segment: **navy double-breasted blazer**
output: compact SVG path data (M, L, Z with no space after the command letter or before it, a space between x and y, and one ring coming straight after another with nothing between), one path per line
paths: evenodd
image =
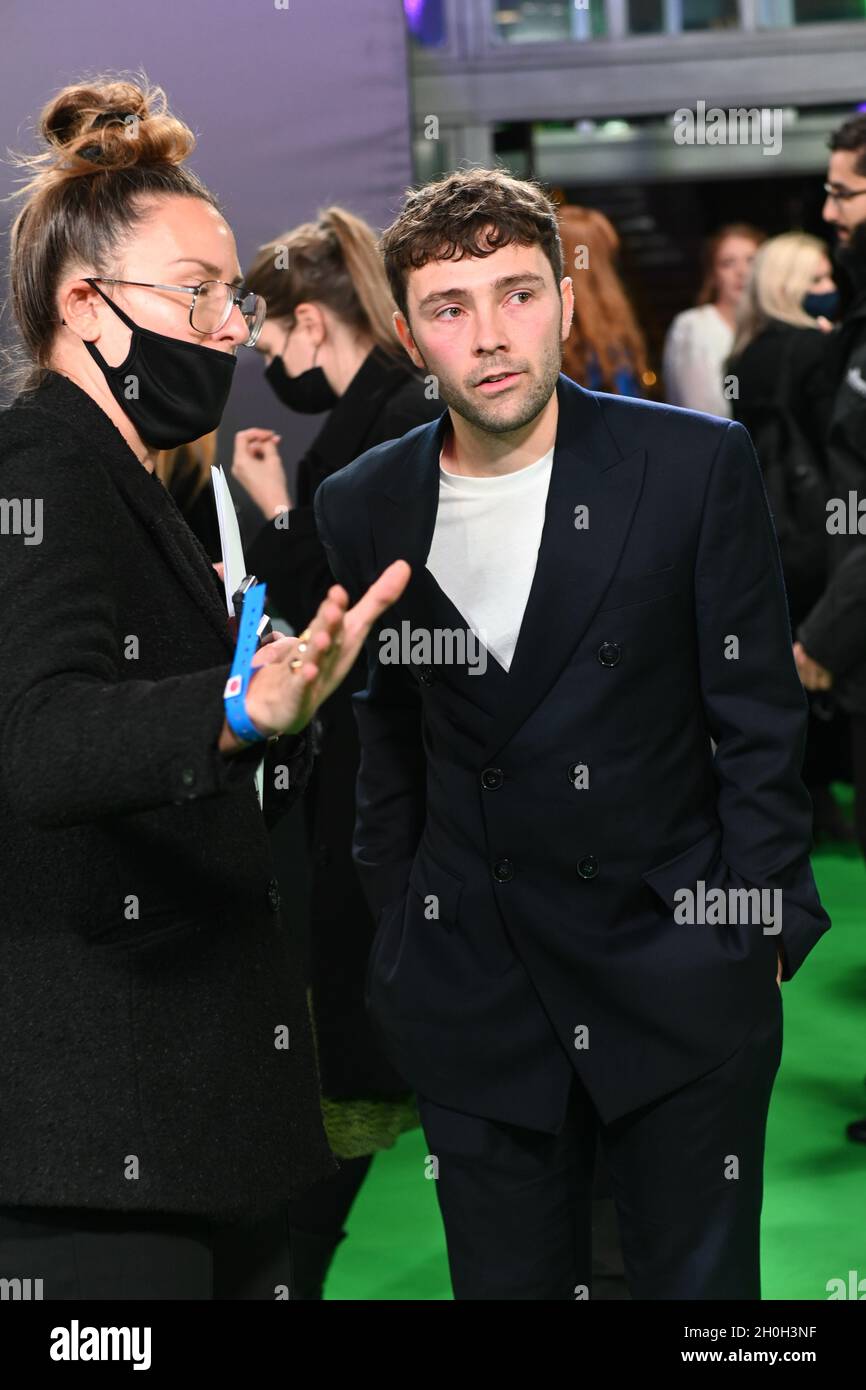
M368 452L323 483L316 496L317 522L335 574L355 594L399 556L414 567L411 584L368 641L369 683L355 698L361 741L355 856L379 923L368 971L368 1006L397 1065L419 1092L448 1107L552 1132L560 1125L575 1068L606 1123L699 1076L732 1056L768 1008L778 1007L777 945L784 950L783 978L790 979L829 924L810 871L811 802L800 776L808 705L796 672L778 547L757 459L744 427L702 414L584 390L560 375L556 446L537 565L510 671L489 657L483 675L457 664L385 664L383 630L465 631L466 622L426 568L438 505L438 458L449 415ZM713 887L780 890L781 925L679 923L676 893Z

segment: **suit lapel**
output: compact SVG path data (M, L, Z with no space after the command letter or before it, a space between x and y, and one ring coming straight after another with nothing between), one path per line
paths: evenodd
M558 384L559 416L555 450L536 568L509 673L489 655L486 674L473 676L460 667L448 667L447 682L491 714L482 762L488 762L538 706L581 640L617 568L641 490L645 464L644 449L623 457L605 426L597 398L561 375ZM465 620L425 567L435 528L439 490L439 455L448 421L447 414L421 431L384 491L372 499L372 520L377 571L399 557L409 561L413 574L399 603L390 612L389 627L408 619L413 628L466 625ZM576 527L576 508L585 508L586 526Z
M614 576L638 502L645 468L645 451L641 449L623 457L605 427L597 398L561 375L557 387L560 411L552 471L536 568L503 697L482 757L487 763L531 715L573 654ZM584 509L585 526L576 526L576 508Z

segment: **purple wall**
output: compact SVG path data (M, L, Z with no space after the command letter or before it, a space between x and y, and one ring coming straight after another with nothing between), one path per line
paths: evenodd
M199 136L190 164L219 197L235 233L242 267L258 244L313 216L327 202L341 202L380 229L393 217L411 173L408 73L403 11L399 0L288 0L288 9L276 9L273 0L154 0L150 4L111 0L31 0L5 8L0 76L0 149L33 149L33 126L43 103L64 84L105 70L133 72L143 68L149 80L165 87L171 107ZM221 437L220 459L225 463L234 429L254 424L280 429L287 469L324 418L300 419L283 409L263 383L259 357L242 350ZM0 197L14 187L15 169L0 165ZM15 206L4 202L1 213L4 267L8 245L4 236Z

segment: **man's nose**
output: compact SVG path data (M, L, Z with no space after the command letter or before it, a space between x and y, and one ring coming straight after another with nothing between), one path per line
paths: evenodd
M823 220L834 225L838 220L838 215L835 200L828 195L822 209L822 216Z
M479 314L476 320L474 351L479 354L496 352L505 349L508 343L508 336L504 326L497 314Z

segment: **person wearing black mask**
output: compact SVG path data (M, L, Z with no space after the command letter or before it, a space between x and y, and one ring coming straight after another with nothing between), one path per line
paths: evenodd
M374 445L395 438L443 413L434 382L419 374L397 339L392 320L394 309L372 228L347 210L332 205L317 217L261 247L245 278L245 288L267 297L268 311L256 348L267 360L266 379L287 409L304 414L330 413L297 468L293 498L289 494L275 432L250 428L237 435L232 472L269 519L245 550L249 569L266 582L281 615L295 628L334 581L314 526L313 499L320 482ZM328 701L319 714L321 746L304 802L311 864L310 959L312 1009L319 1056L325 1125L332 1148L342 1162L341 1172L291 1204L292 1244L297 1290L294 1297L319 1298L334 1251L345 1236L344 1222L376 1151L393 1144L400 1131L419 1123L410 1089L383 1054L363 1005L364 976L375 927L351 857L359 747L350 696L366 682L365 662L360 660L336 699Z
M834 335L832 369L836 388L828 436L830 495L848 505L850 492L860 501L866 496L866 113L848 119L831 137L823 218L836 228L836 262L850 291L838 335ZM803 684L810 690L832 689L840 706L850 712L851 746L855 799L855 828L861 851L866 858L866 537L850 524L829 535L830 579L824 594L796 630L794 651ZM847 1134L854 1142L866 1143L865 1118L848 1125Z
M732 355L724 370L738 383L733 402L734 417L749 430L762 468L780 548L791 625L794 630L820 596L827 582L826 479L826 432L833 399L833 384L825 368L838 299L826 244L800 231L776 236L759 248L740 306ZM853 831L831 794L831 782L849 779L849 722L826 691L810 696L810 713L803 776L814 804L814 839L853 840Z
M218 426L240 347L254 345L266 306L242 290L234 237L211 194L184 163L195 137L169 110L162 90L102 78L63 88L41 113L45 152L20 160L30 174L10 236L10 298L21 341L22 389L0 417L0 471L13 525L0 538L0 885L0 1278L38 1281L44 1299L267 1299L292 1295L286 1201L337 1170L322 1125L312 1033L300 973L291 966L293 903L282 906L267 832L305 782L312 753L305 729L319 704L353 665L370 624L404 588L409 567L384 575L352 611L335 588L302 635L234 646L220 581L154 468L159 449L180 447ZM263 766L262 804L253 780Z

